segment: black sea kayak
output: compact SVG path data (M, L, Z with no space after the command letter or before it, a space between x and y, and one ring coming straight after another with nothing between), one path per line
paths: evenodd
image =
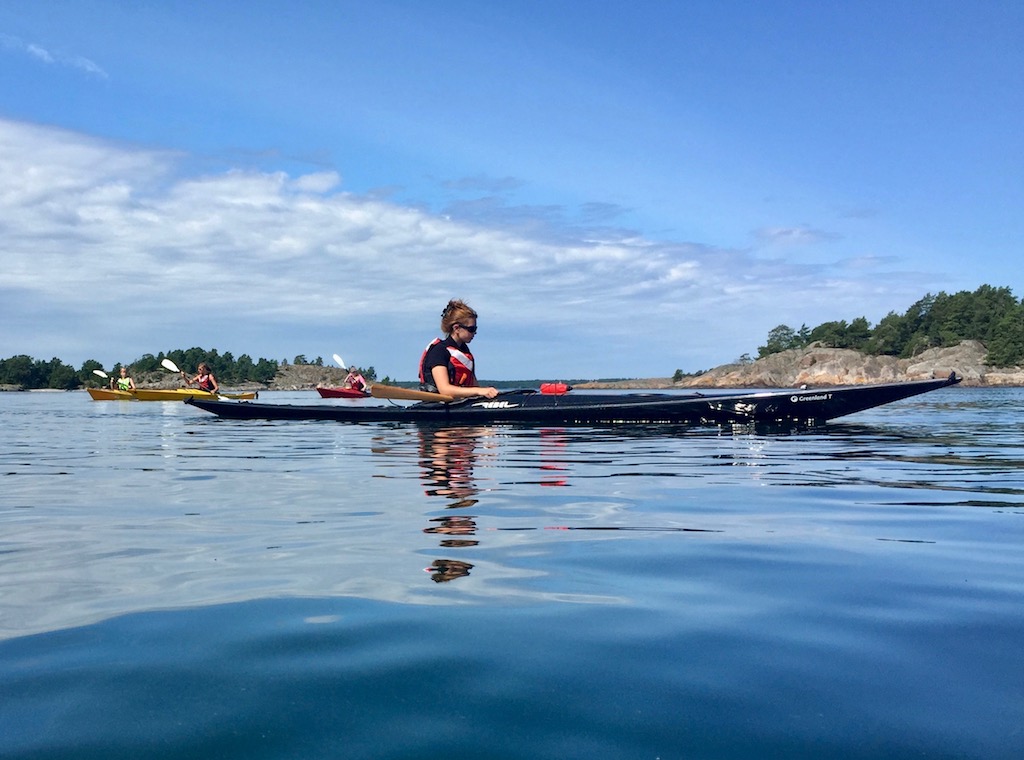
M424 402L407 405L299 405L222 401L194 398L184 402L225 418L271 420L318 420L348 422L402 422L476 425L493 423L560 424L668 423L685 424L788 423L815 424L960 383L960 379L951 374L947 379L898 383L726 394L688 394L642 393L620 394L594 393L540 394L528 389L504 392L494 399L471 398L449 403Z

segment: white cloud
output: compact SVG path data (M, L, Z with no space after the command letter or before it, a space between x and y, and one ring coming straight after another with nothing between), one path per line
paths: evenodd
M38 44L24 41L15 36L0 34L0 48L14 54L24 54L47 65L64 66L81 70L93 76L104 79L108 78L107 74L98 64L87 58L75 55L67 55L57 52L53 52Z
M759 241L768 245L811 245L838 239L837 235L806 226L795 226L791 227L767 227L757 230L755 234Z
M130 360L144 353L196 345L277 358L354 348L362 363L397 367L405 378L423 341L436 330L436 314L448 297L464 296L482 312L481 352L495 377L536 376L533 364L570 377L659 372L712 366L751 350L778 323L862 315L866 294L879 301L873 268L801 266L714 246L647 239L627 231L603 229L598 237L567 226L549 235L556 222L546 209L540 235L523 234L521 226L487 226L481 221L458 221L376 198L339 191L340 177L331 171L301 176L240 170L205 176L178 176L177 155L96 140L56 129L0 120L0 246L4 255L0 289L0 318L11 327L0 338L0 355L57 356L77 364L87 358ZM486 329L505 341L484 344ZM890 300L880 313L905 305ZM924 291L910 291L906 306Z
M49 64L55 63L55 60L49 52L39 46L32 44L26 44L24 49L30 56Z

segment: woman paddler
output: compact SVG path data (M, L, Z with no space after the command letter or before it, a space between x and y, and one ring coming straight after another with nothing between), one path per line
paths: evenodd
M462 301L453 299L449 301L441 315L441 331L445 334L445 338L435 338L426 348L421 358L419 375L420 389L458 398L479 397L494 398L499 394L496 388L479 386L476 379L474 359L468 345L473 339L477 331L477 313Z
M181 374L186 384L190 386L196 384L200 390L215 393L219 393L219 385L215 377L206 363L200 363L197 368L197 373L191 380L182 370Z
M367 385L365 379L361 374L356 367L352 366L344 380L343 387L360 391L365 392Z

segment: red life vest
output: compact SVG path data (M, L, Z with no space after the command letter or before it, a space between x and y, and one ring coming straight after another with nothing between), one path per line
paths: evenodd
M474 369L474 358L469 350L463 351L456 346L448 345L449 358L448 367L449 380L453 385L465 387L473 387L477 385ZM424 366L427 354L432 347L443 342L440 338L436 338L425 348L421 357L419 375L420 383L424 386L435 387L434 380Z

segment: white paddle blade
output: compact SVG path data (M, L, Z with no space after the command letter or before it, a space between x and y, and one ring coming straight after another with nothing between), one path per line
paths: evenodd
M334 359L342 369L347 369L347 367L341 356L339 354L335 353L333 356Z
M94 369L93 372L96 375L103 378L108 379L109 377L107 373L106 373L102 370L98 369Z
M174 362L167 358L166 358L161 361L161 365L166 369L173 372L177 373L181 372Z

